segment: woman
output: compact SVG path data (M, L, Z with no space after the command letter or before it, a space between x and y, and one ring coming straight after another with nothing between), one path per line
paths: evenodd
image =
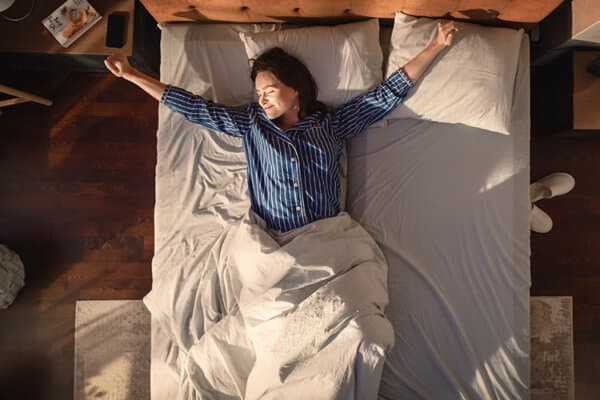
M130 81L173 110L181 114L188 120L233 136L242 137L248 164L248 182L251 210L263 220L271 231L282 233L304 226L314 221L335 216L340 212L340 181L338 165L344 142L383 117L401 103L407 92L420 77L441 50L452 43L455 27L453 21L440 21L436 38L412 60L394 73L372 91L357 97L329 113L323 104L317 101L317 87L308 69L297 59L278 48L268 50L254 61L251 74L259 102L237 107L229 107L214 103L176 87L164 84L136 70L128 64L125 57L111 56L105 60L106 67L115 75Z

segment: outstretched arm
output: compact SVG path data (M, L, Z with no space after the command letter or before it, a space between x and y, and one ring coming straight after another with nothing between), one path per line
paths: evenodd
M105 61L105 66L116 76L127 80L135 84L157 100L175 112L180 114L189 121L232 136L241 137L247 132L250 126L248 111L248 106L230 107L207 100L201 96L195 95L183 89L164 84L158 80L141 72L129 65L126 57L118 55L111 55Z
M118 77L125 79L138 86L158 101L160 100L167 86L156 79L133 68L128 62L126 57L121 55L111 55L105 59L104 63L108 70Z
M439 21L438 26L438 35L430 44L405 65L397 70L373 90L355 98L332 112L332 122L338 135L345 140L360 133L368 126L381 119L401 103L409 90L422 75L427 68L443 48L452 44L453 34L456 30L453 21Z
M411 81L414 83L419 79L427 68L444 47L451 46L454 33L458 30L455 26L453 21L443 20L438 22L438 36L431 42L414 58L402 67L402 68Z

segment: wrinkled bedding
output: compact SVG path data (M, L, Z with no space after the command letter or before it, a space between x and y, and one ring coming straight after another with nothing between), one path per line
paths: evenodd
M185 278L184 288L178 274L165 274L153 280L153 288L144 302L185 354L180 380L181 388L178 398L225 399L241 398L248 399L300 398L323 399L363 399L376 397L386 352L393 345L393 330L383 311L388 302L387 287L387 265L382 253L368 233L345 212L281 235L267 231L259 217L249 212L243 219L231 224L206 247L203 255Z

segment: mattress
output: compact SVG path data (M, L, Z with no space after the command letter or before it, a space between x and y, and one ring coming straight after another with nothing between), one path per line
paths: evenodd
M528 398L529 383L529 50L526 36L522 44L513 102L511 135L501 135L465 126L444 124L409 119L388 121L385 126L371 128L348 144L348 184L347 211L371 233L387 257L390 304L386 311L395 328L395 346L387 357L380 388L380 398L387 399ZM226 224L242 217L248 207L245 160L241 141L191 124L159 105L158 150L156 180L154 279L163 274L186 275ZM161 79L224 103L237 104L252 101L252 91L241 93L230 89L248 84L248 66L231 59L231 50L222 46L223 36L231 35L231 46L237 46L237 33L215 25L208 31L185 25L164 29L161 41ZM178 371L184 358L181 343L171 342L159 317L152 317L151 391L153 400L179 397ZM272 28L250 24L242 29L256 30ZM220 36L212 42L211 34Z
M347 209L374 237L382 249L389 264L388 281L390 304L386 311L395 329L395 346L388 356L380 388L381 397L387 399L438 399L529 398L529 289L530 285L529 178L529 49L526 36L522 43L512 111L511 135L502 135L461 125L434 123L412 119L389 121L387 128L373 128L351 142L348 148L348 190Z

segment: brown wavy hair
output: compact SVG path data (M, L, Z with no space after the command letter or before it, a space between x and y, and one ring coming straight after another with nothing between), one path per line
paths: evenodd
M325 105L321 102L317 100L318 88L312 75L306 66L297 58L278 47L275 47L267 50L258 57L252 61L251 78L254 83L258 72L269 71L281 82L297 91L299 96L299 104L300 108L299 117L303 118L318 111L325 113L327 110Z

